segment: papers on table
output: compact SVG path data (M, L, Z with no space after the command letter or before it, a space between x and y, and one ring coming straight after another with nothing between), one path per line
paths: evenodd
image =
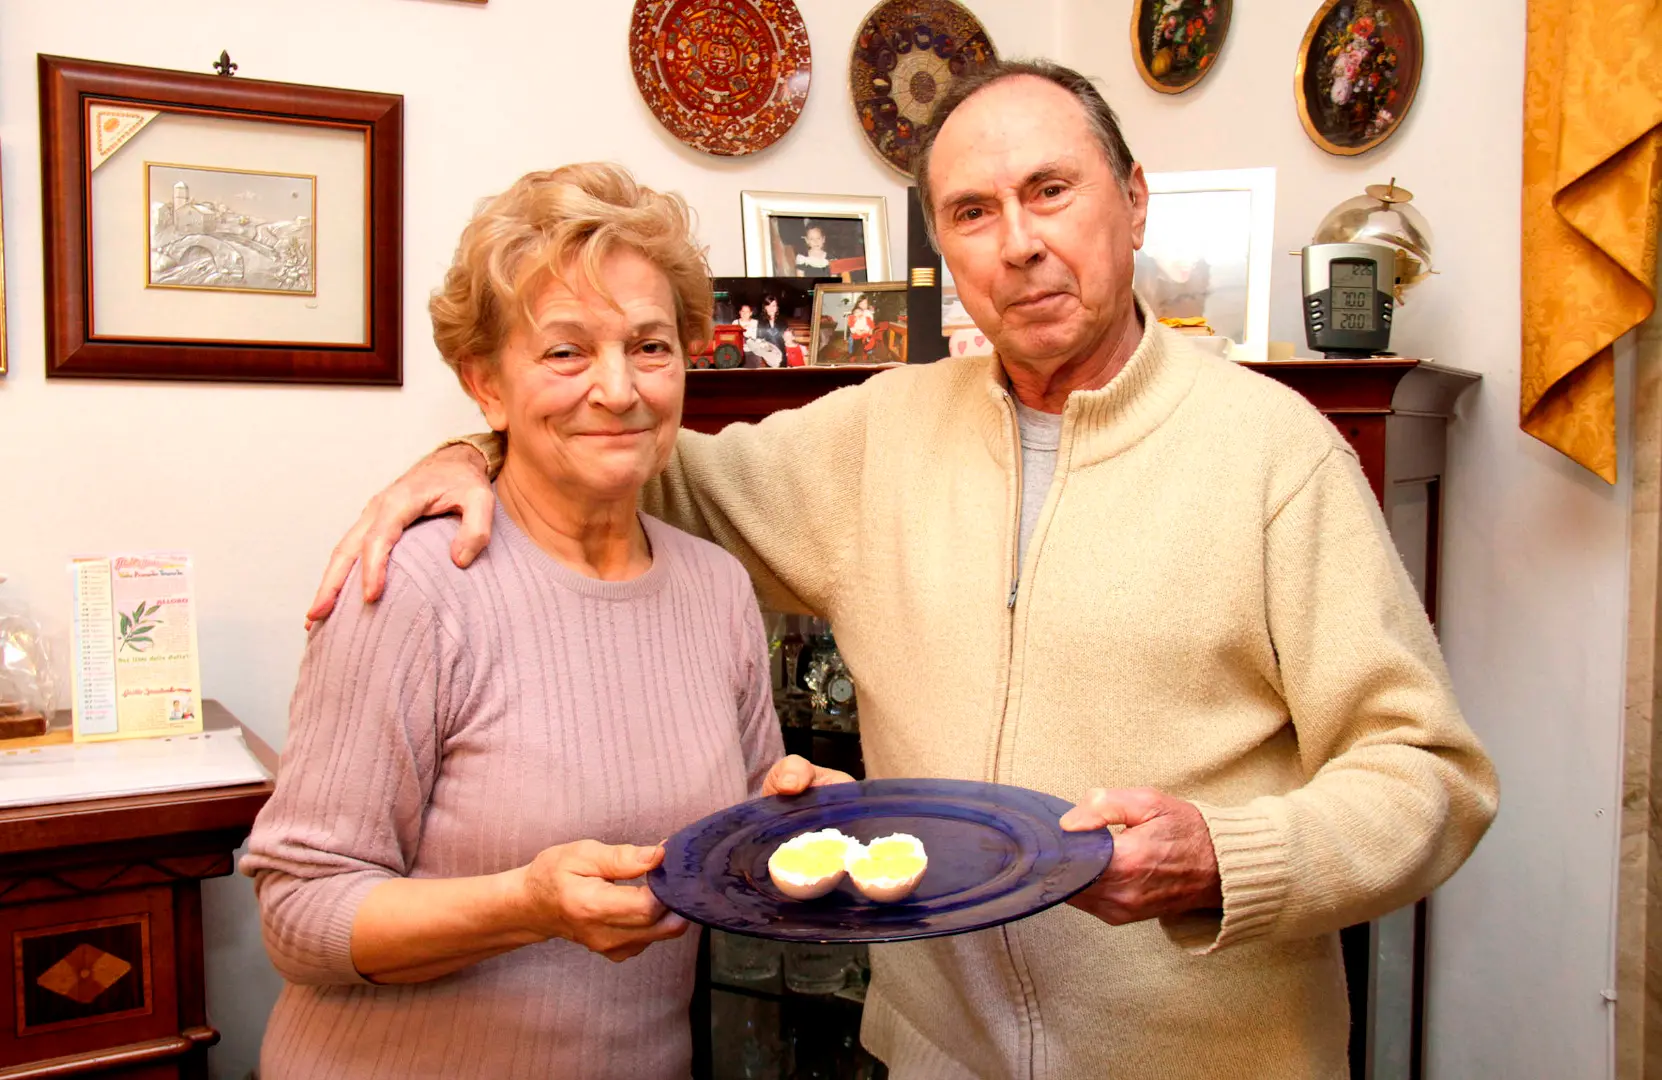
M184 735L95 743L80 743L7 751L0 743L0 808L259 783L271 778L247 746L240 729L231 728Z

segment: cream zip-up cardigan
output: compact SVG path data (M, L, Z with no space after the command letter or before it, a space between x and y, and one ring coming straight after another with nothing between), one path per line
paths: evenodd
M1196 802L1219 857L1223 911L1115 928L1066 905L987 933L876 948L862 1039L902 1079L972 1076L1016 1080L1344 1079L1348 1009L1336 930L1406 905L1447 879L1470 853L1497 811L1496 775L1457 706L1435 638L1351 448L1309 403L1274 381L1196 350L1149 318L1135 357L1103 390L1073 393L1065 408L1055 477L1022 566L1016 564L1021 464L1014 406L996 359L965 359L891 370L801 408L708 436L684 434L661 482L648 487L644 507L681 528L715 539L742 560L769 606L827 616L859 687L864 760L870 776L981 778L1079 799L1091 787L1151 786Z

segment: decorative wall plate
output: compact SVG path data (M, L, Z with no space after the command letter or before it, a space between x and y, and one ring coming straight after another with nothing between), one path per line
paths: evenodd
M1302 124L1312 140L1329 153L1348 156L1362 153L1388 139L1405 117L1414 100L1420 78L1423 54L1423 38L1419 16L1412 0L1325 0L1309 25L1300 49L1295 77L1295 95Z
M956 78L996 62L997 54L984 28L970 12L951 0L885 0L870 11L857 34L851 55L850 86L855 113L869 142L890 165L908 175L920 135L931 126L936 103L948 92Z
M1138 0L1131 19L1132 52L1140 75L1151 88L1162 93L1175 94L1191 88L1209 74L1225 43L1231 22L1232 0Z
M811 55L807 31L794 0L635 0L630 31L631 64L637 86L653 114L681 142L712 155L739 156L762 150L782 137L798 119L808 94L811 75Z

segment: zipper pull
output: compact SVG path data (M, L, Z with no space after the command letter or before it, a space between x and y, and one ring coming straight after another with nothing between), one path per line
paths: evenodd
M1019 583L1019 578L1012 581L1012 583L1007 601L1007 610L1013 610L1016 602Z

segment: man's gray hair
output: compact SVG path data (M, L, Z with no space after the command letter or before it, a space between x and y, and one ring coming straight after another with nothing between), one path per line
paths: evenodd
M934 216L933 194L929 170L931 155L938 132L953 111L976 93L998 82L1024 76L1043 79L1069 92L1077 100L1084 111L1088 125L1107 158L1114 176L1123 191L1127 188L1134 159L1121 131L1117 116L1090 79L1078 72L1051 61L1041 59L1015 60L1000 61L958 79L937 106L930 125L924 129L913 159L913 170L924 214L926 230L932 244L938 249Z

